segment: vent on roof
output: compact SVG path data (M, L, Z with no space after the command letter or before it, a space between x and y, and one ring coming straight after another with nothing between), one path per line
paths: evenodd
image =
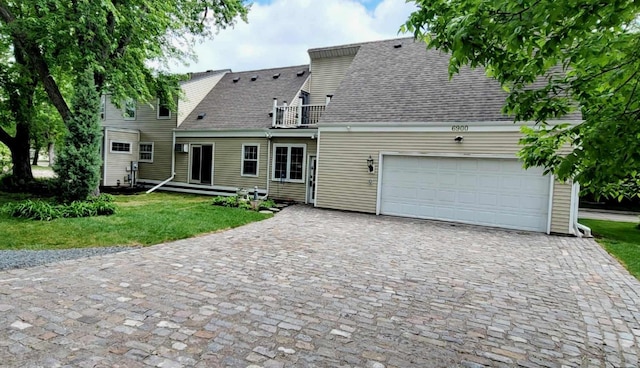
M402 46L402 44L395 44L393 47L397 49L397 48L401 48Z
M256 81L258 79L258 75L254 75L251 77L251 81Z
M300 71L296 73L298 74L295 74L299 77L304 75L305 73L305 71L303 70Z
M200 113L199 113L197 117L198 120L202 120L206 115L206 113L204 112Z
M279 78L281 74L279 73L274 74L272 77L274 78L272 79L277 79Z
M214 71L212 70L207 70L206 73L210 73Z
M240 77L237 77L233 79L233 83L237 83L240 79Z

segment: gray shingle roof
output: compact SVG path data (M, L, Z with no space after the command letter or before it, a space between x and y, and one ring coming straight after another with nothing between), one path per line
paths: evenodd
M280 106L285 99L289 104L309 76L309 69L308 65L297 66L231 73L227 73L182 123L179 129L190 130L204 129L209 130L267 128L271 127L272 119L269 115L273 105L273 98L277 98ZM207 113L203 119L198 120L197 116L202 113ZM297 76L298 71L305 71L304 75ZM276 80L272 77L279 72L280 76ZM258 77L255 81L251 80L254 75ZM241 79L234 83L235 78Z
M513 121L512 117L500 113L507 95L496 81L487 77L483 68L472 69L465 67L449 81L448 72L449 55L435 50L427 50L424 42L416 42L412 37L360 44L360 48L319 123L396 122L400 123L419 122L467 122L490 121ZM573 119L580 119L579 113L566 118Z

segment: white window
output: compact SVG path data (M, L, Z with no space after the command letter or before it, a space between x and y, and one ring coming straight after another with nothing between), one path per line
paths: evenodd
M171 115L171 112L169 108L166 104L162 103L160 99L158 99L157 102L157 110L156 108L157 114L157 119L170 119Z
M152 142L145 142L143 143L139 143L139 161L142 162L149 162L149 163L153 162L154 143Z
M305 158L306 145L296 145L274 144L274 156L273 163L272 180L278 181L297 182L304 182Z
M241 176L258 176L259 144L243 144L242 147Z
M115 141L110 141L110 152L113 153L121 153L130 154L132 153L131 148L131 143L129 142Z
M102 94L104 95L101 95L101 99L100 116L101 120L105 120L106 118L106 95Z
M124 113L123 111L124 120L136 120L136 101L132 99L127 99L124 104Z

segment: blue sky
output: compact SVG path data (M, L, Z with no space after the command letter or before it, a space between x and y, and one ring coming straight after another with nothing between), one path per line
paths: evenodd
M415 3L407 4L405 0L256 0L248 16L248 23L240 22L234 27L222 30L212 39L197 43L194 48L199 60L188 65L170 65L169 69L173 72L202 71L212 69L229 69L241 71L304 64L308 63L307 49L311 48L385 39L404 36L398 34L399 28L415 8Z

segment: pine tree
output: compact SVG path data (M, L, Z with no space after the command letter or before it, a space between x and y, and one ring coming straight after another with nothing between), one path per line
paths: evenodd
M64 139L64 143L58 155L54 170L57 174L61 199L65 201L84 200L97 190L100 178L101 157L100 156L101 128L99 119L100 97L95 87L92 72L86 72L78 80L72 102L72 115L67 124L67 132Z

